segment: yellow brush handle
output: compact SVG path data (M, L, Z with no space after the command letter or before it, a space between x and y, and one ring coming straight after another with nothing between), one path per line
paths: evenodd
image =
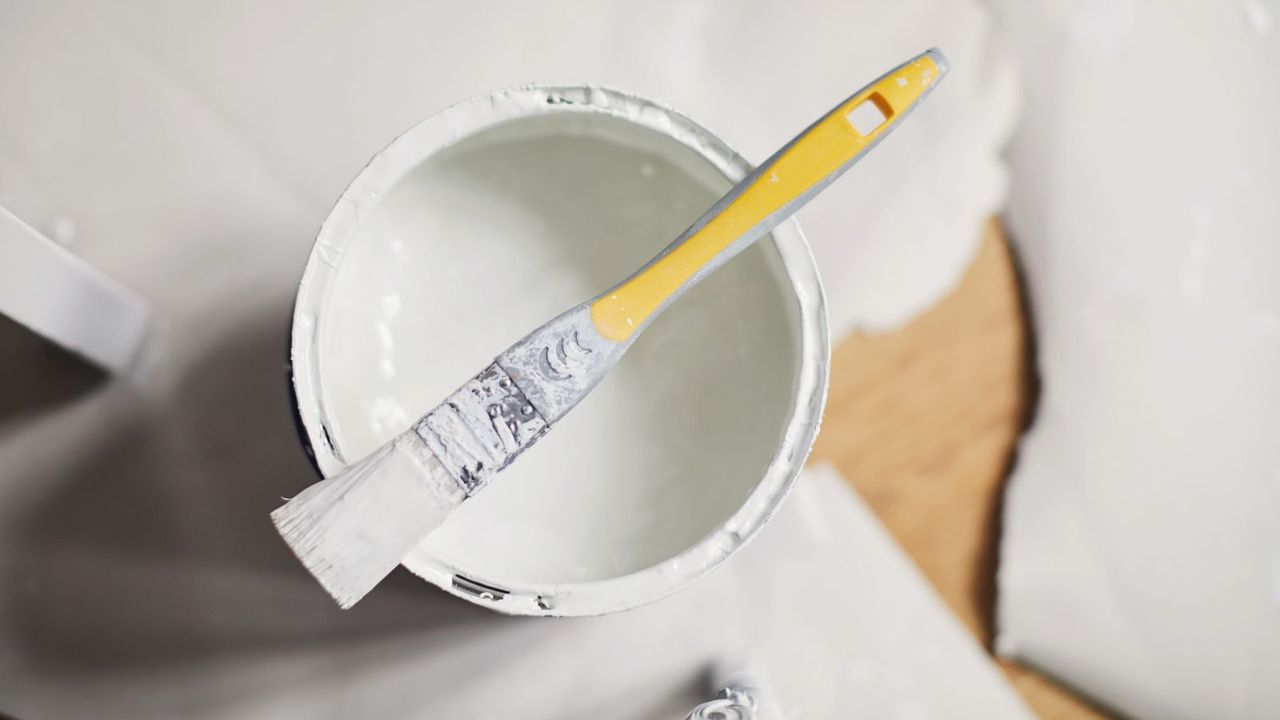
M772 219L769 230L784 218L776 214L793 211L888 133L915 103L923 97L947 70L946 62L936 50L931 50L900 66L846 100L788 144L725 197L732 200L715 208L711 216L644 268L593 302L590 315L601 336L619 343L628 340L654 312L739 239Z

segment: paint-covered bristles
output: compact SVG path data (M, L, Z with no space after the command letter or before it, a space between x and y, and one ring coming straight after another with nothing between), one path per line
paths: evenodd
M308 570L343 608L351 607L400 564L401 559L439 525L466 496L459 484L447 474L417 434L410 430L344 471L310 487L270 514L277 530Z

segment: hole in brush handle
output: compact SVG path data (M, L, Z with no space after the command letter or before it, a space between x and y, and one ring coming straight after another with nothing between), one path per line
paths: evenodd
M846 116L850 123L861 136L866 137L871 135L893 117L894 113L892 108L884 98L878 93L874 93L852 109Z

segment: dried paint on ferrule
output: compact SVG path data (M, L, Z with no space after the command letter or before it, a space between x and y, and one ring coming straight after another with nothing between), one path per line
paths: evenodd
M414 429L470 497L484 487L490 477L504 468L549 428L547 423L502 368L495 362L456 391L417 424Z

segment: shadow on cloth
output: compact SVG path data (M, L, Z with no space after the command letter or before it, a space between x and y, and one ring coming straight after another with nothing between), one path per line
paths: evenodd
M247 321L192 364L170 393L145 393L116 382L88 400L103 426L94 445L22 480L41 494L4 534L12 540L0 556L0 589L7 620L28 669L63 674L202 663L217 657L287 651L407 636L427 638L464 624L513 622L430 588L401 568L358 607L342 612L312 580L274 531L267 513L316 478L298 442L291 415L285 372L288 313L280 310Z
M27 420L84 396L104 382L105 374L86 361L42 338L6 316L0 314L0 427Z

